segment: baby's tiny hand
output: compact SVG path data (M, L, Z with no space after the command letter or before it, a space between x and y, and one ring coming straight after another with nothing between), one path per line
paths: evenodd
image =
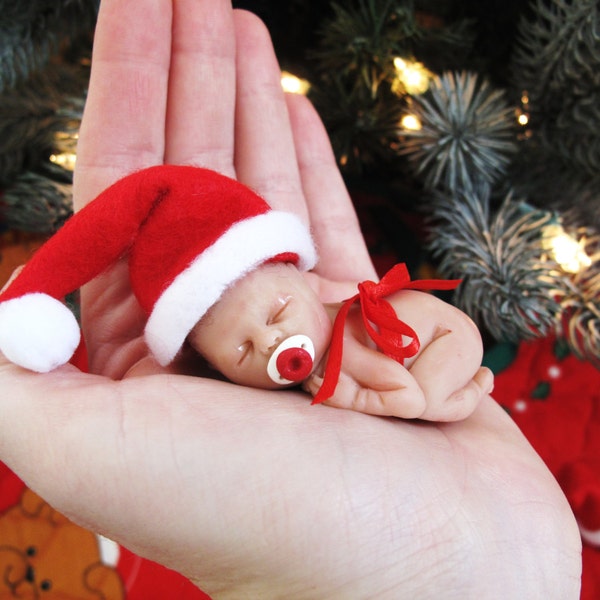
M494 377L492 371L486 367L480 367L472 379L463 387L450 394L444 401L428 403L427 408L422 416L424 419L436 421L457 421L467 418L476 408L483 399L492 392L494 385Z

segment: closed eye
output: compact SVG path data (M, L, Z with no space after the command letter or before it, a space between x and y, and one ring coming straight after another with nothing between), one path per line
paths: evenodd
M269 318L266 325L271 325L278 322L282 317L289 305L291 299L292 298L288 297L279 301L280 303L275 310L275 311Z
M253 346L252 342L248 341L238 346L237 350L240 355L236 365L241 366L244 362L249 356L252 350Z

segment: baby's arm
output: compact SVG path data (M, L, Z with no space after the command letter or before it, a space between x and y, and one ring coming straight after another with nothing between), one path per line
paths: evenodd
M417 356L407 360L405 365L420 387L425 397L426 407L421 417L428 420L449 421L465 418L474 410L481 399L493 389L493 376L490 370L481 366L483 346L480 334L475 324L466 314L429 293L409 290L404 290L388 298L398 316L415 330L421 345Z
M331 406L382 416L392 416L404 418L419 418L426 408L424 395L415 379L404 366L374 349L368 347L348 331L344 338L344 345L342 366L335 392L324 404ZM323 377L315 372L302 386L315 397L323 382Z
M403 290L388 298L400 318L414 329L420 341L420 349L416 356L406 360L404 365L376 350L366 334L358 310L351 312L345 325L343 355L340 375L334 394L325 403L332 406L383 416L394 416L404 418L419 418L437 421L452 421L462 419L471 414L481 399L492 390L493 377L489 369L480 367L483 350L480 334L473 322L462 312L432 295L419 291ZM313 374L303 387L315 396L324 381L320 374Z

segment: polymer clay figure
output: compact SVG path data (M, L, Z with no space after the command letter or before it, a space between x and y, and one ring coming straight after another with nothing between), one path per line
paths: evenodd
M292 264L278 263L261 266L232 285L194 328L188 338L192 346L231 381L255 387L275 389L299 383L314 396L314 402L380 415L437 420L454 420L466 417L476 406L481 397L492 390L493 377L489 369L481 367L482 347L480 335L472 321L458 309L419 289L455 287L456 281L410 281L404 264L397 265L378 283L362 282L357 295L340 304L322 305L301 273Z
M127 258L132 289L148 319L144 334L150 351L163 367L171 363L187 342L231 382L267 389L278 389L301 384L318 402L380 415L453 421L468 416L492 386L491 371L480 367L483 346L477 329L465 314L431 295L416 290L454 287L456 282L410 281L404 265L398 265L379 282L362 282L356 296L339 305L323 305L302 274L315 266L317 257L309 231L295 214L272 210L263 199L240 183L210 170L193 167L162 165L133 173L114 184L73 217L38 252L0 296L0 349L13 363L45 373L69 361L80 342L79 324L60 300L122 258Z

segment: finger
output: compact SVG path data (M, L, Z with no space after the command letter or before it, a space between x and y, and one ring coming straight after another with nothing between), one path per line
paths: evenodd
M302 185L310 216L311 227L320 251L321 260L316 271L324 277L338 281L370 279L376 278L376 273L369 255L352 202L337 166L327 133L318 115L309 100L301 95L287 95L287 102L301 177Z
M493 373L486 367L481 367L472 379L462 388L454 392L446 398L437 398L427 404L427 408L422 415L421 418L428 420L449 422L461 420L466 418L473 413L481 401L486 398L493 388Z
M89 91L80 132L74 187L75 206L78 210L114 181L130 171L163 162L166 101L171 39L171 2L167 0L146 0L142 2L123 2L119 0L103 0L99 13L94 44Z
M174 164L191 164L211 168L231 176L233 171L235 91L235 47L231 3L227 0L177 0L173 5L173 36L166 125L166 162Z
M119 178L137 169L163 162L166 106L171 46L172 0L145 0L137 2L122 2L118 0L103 0L97 21L88 96L79 135L77 163L74 180L74 203L78 210ZM92 370L108 372L108 361L123 362L117 350L132 341L137 355L143 346L138 339L141 332L141 311L131 296L126 264L122 262L85 286L81 295L82 323ZM97 353L101 348L105 355Z
M408 419L418 418L422 413L424 408L424 399L417 386L405 387L396 387L396 389L376 389L372 387L362 385L353 378L342 372L334 394L324 404L332 407L351 410L377 416L391 416ZM315 395L322 384L322 379L314 375L307 383L306 388L311 394Z
M396 361L371 348L367 347L352 334L344 338L344 352L341 373L334 394L324 403L339 408L344 408L375 415L408 418L415 418L420 416L426 408L423 394L417 382L410 372ZM322 377L314 375L306 382L305 387L314 396L322 384Z
M267 29L257 16L245 11L235 11L234 16L237 45L237 77L236 138L235 161L238 179L259 193L276 209L291 210L308 220L303 197L286 103L280 81L281 77L280 70Z

